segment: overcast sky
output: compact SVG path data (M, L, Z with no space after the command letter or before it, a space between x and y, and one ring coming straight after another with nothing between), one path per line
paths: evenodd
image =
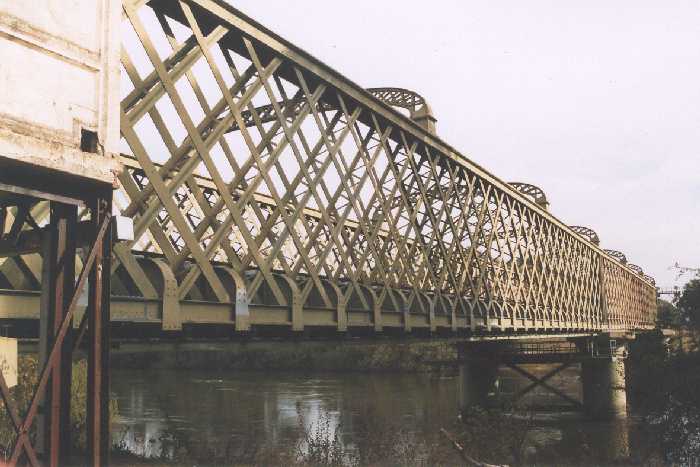
M567 224L586 225L599 232L602 247L620 250L664 286L685 283L690 275L675 281L676 273L668 268L677 261L684 265L700 267L700 1L572 1L414 0L290 1L229 0L231 4L364 87L395 86L415 90L428 100L437 118L438 136L506 181L522 181L538 185L546 191L553 213Z

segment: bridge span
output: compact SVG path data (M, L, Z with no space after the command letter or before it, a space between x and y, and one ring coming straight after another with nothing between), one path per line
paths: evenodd
M595 231L565 225L548 212L546 195L532 184L503 182L435 136L435 119L424 97L400 88L364 89L221 1L199 0L189 2L124 1L121 61L121 171L114 203L121 215L134 219L134 240L115 244L112 268L112 320L161 326L164 331L179 331L183 325L220 324L244 333L257 326L281 326L297 331L320 326L344 332L351 328L445 331L455 333L535 333L650 329L655 323L654 281L617 252L600 249ZM41 277L40 232L48 222L48 202L0 197L7 227L0 260L0 318L16 320L37 318Z
M272 328L303 336L318 330L340 337L359 330L369 336L398 333L460 338L464 407L482 401L492 381L494 364L523 362L511 356L523 338L567 337L576 361L582 361L588 405L597 413L620 415L620 372L625 340L656 326L655 281L618 251L601 249L599 236L587 226L567 226L551 214L545 192L530 183L506 183L437 137L433 110L419 93L397 87L365 89L220 0L107 0L75 2L76 15L56 25L28 9L2 6L3 33L0 44L19 66L2 68L1 77L18 88L1 96L0 135L0 321L14 336L29 324L38 329L42 370L36 395L23 422L8 402L17 435L10 464L24 456L32 464L45 454L55 466L69 448L67 405L50 401L70 399L70 360L86 335L89 358L88 449L93 465L106 465L108 446L109 331L119 323L152 328L171 336L199 326L213 326L232 336L246 336ZM81 36L79 20L86 15L97 18L99 34ZM25 88L26 72L45 84L46 95ZM42 420L36 447L27 433L35 418ZM41 118L27 111L27 106L55 108ZM7 402L11 397L0 373L0 391ZM42 403L51 417L38 416Z

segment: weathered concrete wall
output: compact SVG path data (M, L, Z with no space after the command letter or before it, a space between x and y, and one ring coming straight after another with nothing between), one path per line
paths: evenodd
M118 153L119 135L119 102L120 0L34 0L27 2L12 0L0 0L0 109L0 157L18 160L74 174L111 182L118 164L108 156ZM96 154L80 151L81 129L97 132L101 147Z

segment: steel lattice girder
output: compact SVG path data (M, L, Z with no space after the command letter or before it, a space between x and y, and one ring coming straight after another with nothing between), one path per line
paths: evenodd
M143 281L136 254L160 255L181 301L194 298L204 290L218 302L233 303L242 289L249 298L267 295L272 303L293 308L291 323L296 330L304 327L303 310L314 305L338 310L337 323L349 321L342 313L348 304L360 301L365 307L402 313L408 330L410 313L424 313L432 323L434 313L453 313L469 329L639 329L655 325L655 289L648 280L580 236L529 199L379 100L392 89L368 92L219 0L155 1L123 1L125 34L122 54L123 96L120 119L126 169L117 201L124 215L134 217L136 242L118 251L113 271L123 268L146 295L153 293ZM216 262L225 263L236 277L236 291L222 281Z
M301 290L299 298L304 304L314 290L330 305L325 280L344 287L339 300L348 300L353 293L364 294L368 285L401 291L408 304L427 294L448 296L455 307L486 326L543 321L555 328L647 327L653 324L654 288L641 277L610 258L512 189L397 113L390 112L361 89L224 4L209 0L188 2L152 2L153 7L124 3L125 17L139 41L124 42L123 65L133 87L122 104L122 136L142 170L125 174L125 213L136 218L137 249L145 248L163 254L178 278L179 296L184 299L201 274L220 301L231 301L210 260L227 261L242 277L247 269L256 271L246 289L250 296L265 282L281 304L286 296L272 275L277 270ZM213 186L207 199L194 178L208 179ZM141 78L138 67L152 70Z

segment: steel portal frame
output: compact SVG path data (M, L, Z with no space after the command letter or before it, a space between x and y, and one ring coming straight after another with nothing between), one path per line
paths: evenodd
M107 465L109 450L109 363L110 275L102 272L111 270L111 214L112 186L90 186L82 192L80 199L73 199L40 190L46 183L45 174L36 173L33 178L20 180L12 175L9 166L4 166L0 178L0 243L5 254L15 245L19 253L26 247L27 232L38 234L41 254L40 300L38 304L40 334L37 382L25 412L21 413L0 371L0 394L16 437L9 453L8 465L15 465L23 459L30 465L63 465L71 462L71 439L72 430L70 416L73 356L84 340L88 358L86 399L87 461L93 465ZM89 301L85 311L73 326L78 300L85 289ZM32 213L39 204L48 208L44 228L39 227ZM84 234L78 243L78 207L83 206L82 214L86 218ZM20 253L12 258L17 265L24 264ZM20 181L32 187L8 185ZM76 279L76 262L82 266ZM77 255L77 249L82 249L82 255ZM73 180L76 186L82 182Z

